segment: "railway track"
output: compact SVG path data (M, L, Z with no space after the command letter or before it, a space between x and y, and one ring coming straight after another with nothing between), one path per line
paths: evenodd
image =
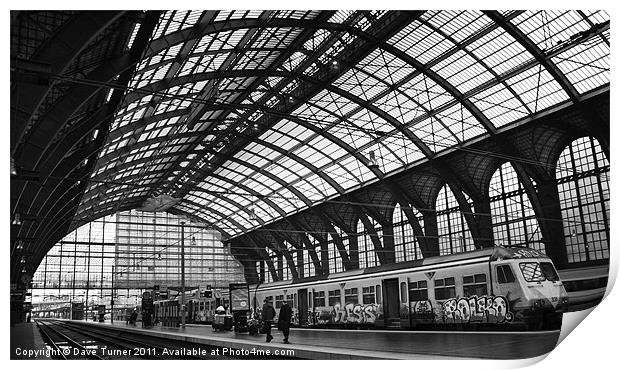
M83 334L70 336L65 332L61 330L52 323L41 321L36 322L45 342L53 349L53 358L60 359L104 359L97 354L97 343L87 336Z
M235 357L225 356L212 356L211 353L214 347L197 344L191 344L170 340L164 340L142 335L115 331L105 328L88 328L68 322L48 320L44 321L36 320L45 340L56 353L61 353L61 356L56 356L52 358L61 359L155 359L235 359Z

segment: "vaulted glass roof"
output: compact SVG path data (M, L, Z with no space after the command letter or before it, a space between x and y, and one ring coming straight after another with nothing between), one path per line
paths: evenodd
M582 96L609 85L609 15L601 11L510 11L500 12L454 11L171 11L163 13L125 94L76 215L77 222L121 209L139 207L147 198L164 193L180 199L173 209L200 217L229 238L399 172L480 137L493 136L506 127L522 124L553 106L578 103Z

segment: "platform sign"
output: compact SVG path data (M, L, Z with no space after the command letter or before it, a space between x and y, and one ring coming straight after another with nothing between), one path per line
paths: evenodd
M168 297L168 289L167 285L163 284L161 284L156 287L158 287L157 291L158 289L159 298L162 299L167 299Z
M241 283L239 284L229 284L229 290L231 306L231 311L245 311L249 310L250 306L250 298L249 285L245 283Z

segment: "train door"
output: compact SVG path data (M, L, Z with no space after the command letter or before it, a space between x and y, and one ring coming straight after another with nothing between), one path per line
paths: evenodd
M298 309L299 321L299 325L306 325L308 322L308 293L307 289L299 289L298 292Z
M391 319L399 319L399 282L397 278L392 279L387 279L382 281L383 309L384 315L386 322Z
M516 278L513 270L510 264L506 263L503 264L499 263L494 263L492 266L492 276L491 280L492 288L492 294L498 296L498 295L505 296L511 295L512 297L521 293L519 283Z

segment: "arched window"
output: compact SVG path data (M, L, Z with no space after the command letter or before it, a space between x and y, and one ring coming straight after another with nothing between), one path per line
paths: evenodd
M393 219L394 247L395 247L395 262L409 261L422 258L422 254L412 228L403 209L398 202L394 208ZM412 208L414 214L423 229L423 216L417 209Z
M281 257L282 261L282 280L288 280L292 278L291 275L288 264L288 261L283 252ZM294 253L291 252L291 255L294 256Z
M328 249L329 269L329 273L334 273L342 270L342 266L336 244L333 239L332 234L328 233Z
M311 257L310 254L309 250L305 249L303 251L304 273L304 277L311 277L315 275L315 267Z
M338 248L331 234L328 233L328 244L329 266L329 272L332 273L340 272L344 271L344 267L342 261ZM339 236L337 236L342 242L345 248L348 254L349 248L349 243L347 235L343 233L341 229L334 225L333 226L335 230Z
M557 163L556 174L566 244L569 263L591 261L609 258L609 167L609 163L598 141L591 137L582 137L572 142L561 154Z
M449 186L445 185L440 191L436 201L437 221L437 225L439 241L439 249L440 255L444 255L474 250L474 243L464 216L461 212L457 201Z
M316 274L315 268L314 264L310 255L310 250L304 250L304 276L308 277L313 276ZM320 260L320 244L311 234L306 234L311 245L312 250L317 251L317 256Z
M378 265L377 257L374 249L374 245L372 241L369 233L364 226L363 221L358 220L357 228L358 238L359 262L359 267L362 268L370 267ZM372 223L376 233L380 241L383 240L383 234L381 225L371 217L367 219Z
M491 179L489 188L490 204L494 238L495 244L512 245L517 244L544 251L544 246L541 242L542 236L533 208L523 186L519 180L516 172L510 163L506 162L496 170Z
M277 257L275 253L269 248L266 247L265 249L269 256L269 258L273 264L277 272ZM269 268L269 264L265 263L265 283L269 283L274 281L273 277Z

